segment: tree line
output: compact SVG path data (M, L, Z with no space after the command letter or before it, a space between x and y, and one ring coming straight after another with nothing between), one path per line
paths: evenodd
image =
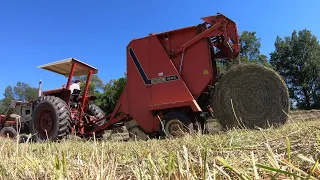
M260 52L261 44L261 38L257 37L255 32L243 31L240 36L240 46L241 50L239 58L240 63L256 63L273 69L281 75L287 84L289 90L292 109L320 109L320 45L316 36L309 30L306 29L298 31L294 30L290 36L281 37L277 36L274 43L275 50L269 54L269 58ZM93 76L89 89L89 93L96 96L97 98L95 103L107 114L112 112L126 82L127 77L125 73L124 76L118 79L114 79L105 83L96 75ZM17 82L15 86L8 86L3 93L4 98L0 100L0 110L2 114L8 105L13 100L27 101L29 100L36 99L38 95L38 88L32 87L26 83L22 82ZM224 61L218 61L219 77L223 77L223 74L233 65ZM86 77L76 77L84 82L86 81ZM83 88L85 83L82 83L82 90Z

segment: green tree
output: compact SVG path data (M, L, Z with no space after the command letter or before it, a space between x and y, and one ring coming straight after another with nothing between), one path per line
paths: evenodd
M270 66L270 64L268 62L267 57L260 52L261 44L261 38L259 38L256 36L256 32L243 31L240 36L240 61L243 63L253 63L260 64L266 66Z
M5 112L6 108L3 104L3 100L1 98L0 103L0 114L3 114Z
M96 104L107 114L111 113L114 109L119 99L123 89L127 81L127 78L125 74L125 77L122 77L118 79L114 79L108 82L103 89L103 93L99 94L96 101Z
M240 53L241 59L245 60L246 61L251 61L257 59L260 53L260 46L261 48L260 38L257 38L256 36L256 32L243 31L240 36Z
M102 91L104 87L104 83L103 82L98 76L98 74L97 76L96 74L92 76L89 87L88 92L88 94L95 95L95 96L99 95L101 91ZM83 93L84 89L87 80L87 76L78 76L74 78L76 79L74 80L80 80L81 82L81 89Z
M0 113L4 113L7 109L10 103L14 100L23 101L27 101L36 99L38 96L38 89L30 86L30 85L23 82L17 82L15 86L7 86L3 94L4 98L0 100Z
M13 87L13 91L14 99L20 101L28 101L36 99L38 96L38 88L31 87L29 84L22 82L17 82L17 84Z
M263 55L260 51L261 45L261 38L256 37L256 32L244 31L240 34L240 54L238 59L233 61L234 62L229 62L223 59L217 59L217 66L219 70L219 79L227 72L230 67L239 63L254 63L269 67L271 68L271 66L269 62L268 61L267 56Z
M97 97L96 101L95 99L95 104L98 106L107 114L111 113L115 107L118 100L119 99L126 82L126 74L125 72L125 76L118 79L114 79L109 81L110 82L105 83L100 79L98 75L93 75L91 80L90 82L89 89L88 93ZM75 77L75 80L79 80L82 82L81 85L81 89L83 92L87 77L88 76L79 76Z
M0 113L2 114L4 113L11 102L13 99L14 101L14 97L13 88L11 86L7 86L3 94L4 98L2 99L1 100L0 111L1 111Z
M298 32L294 30L291 36L285 36L284 38L276 37L275 44L275 51L271 53L271 63L279 73L279 74L283 76L289 88L290 96L297 106L298 108L303 109L320 108L320 90L319 86L320 82L320 46L316 36L312 35L311 31L305 29Z

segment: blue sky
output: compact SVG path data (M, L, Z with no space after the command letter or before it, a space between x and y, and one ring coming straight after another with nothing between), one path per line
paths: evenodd
M273 43L277 35L281 36L290 35L294 29L301 30L305 28L311 30L313 34L320 38L320 0L303 1L290 0L274 0L262 1L244 0L240 1L232 0L227 1L207 0L197 1L193 0L175 1L171 0L157 1L144 0L136 1L126 1L122 0L112 1L57 0L53 1L45 0L15 0L2 0L0 4L0 17L1 21L0 36L0 58L2 75L0 77L0 99L7 85L15 85L18 80L36 87L40 78L43 82L43 90L59 88L66 82L66 78L36 67L40 65L70 57L74 57L99 68L99 76L104 82L123 76L126 66L126 58L125 49L130 40L145 36L152 32L160 32L202 23L201 17L215 15L218 11L237 22L239 32L245 30L257 32L257 36L261 38L262 47L261 52L267 55L274 49Z

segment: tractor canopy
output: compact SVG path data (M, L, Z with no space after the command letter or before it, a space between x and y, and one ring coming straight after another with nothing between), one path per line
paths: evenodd
M74 58L69 58L62 60L39 66L37 67L40 68L45 69L50 71L53 72L63 75L67 77L72 73L72 68L73 64L77 64L76 65L74 69L73 76L89 75L88 74L88 73L91 69L92 70L92 74L96 74L98 73L98 69L81 61Z
M68 77L68 80L66 86L64 84L62 88L51 90L45 91L44 90L43 95L51 95L59 97L63 99L67 102L69 101L70 94L70 90L69 89L73 76L80 76L84 75L87 76L87 80L85 85L83 94L81 98L82 104L84 104L86 97L90 97L91 96L87 96L88 89L89 83L90 85L91 76L98 73L98 69L81 61L74 58L69 58L43 65L37 67L40 68L45 69L52 72Z

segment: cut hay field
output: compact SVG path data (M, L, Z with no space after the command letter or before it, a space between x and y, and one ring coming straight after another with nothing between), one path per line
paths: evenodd
M122 142L116 141L85 141L74 138L57 143L30 144L32 143L19 144L12 140L6 139L1 139L0 148L1 153L0 160L0 179L121 179L306 179L320 179L320 168L318 164L320 148L320 111L312 112L301 111L290 115L292 117L287 124L279 128L273 128L257 130L232 130L218 134L204 135L193 134L180 139L137 141Z

